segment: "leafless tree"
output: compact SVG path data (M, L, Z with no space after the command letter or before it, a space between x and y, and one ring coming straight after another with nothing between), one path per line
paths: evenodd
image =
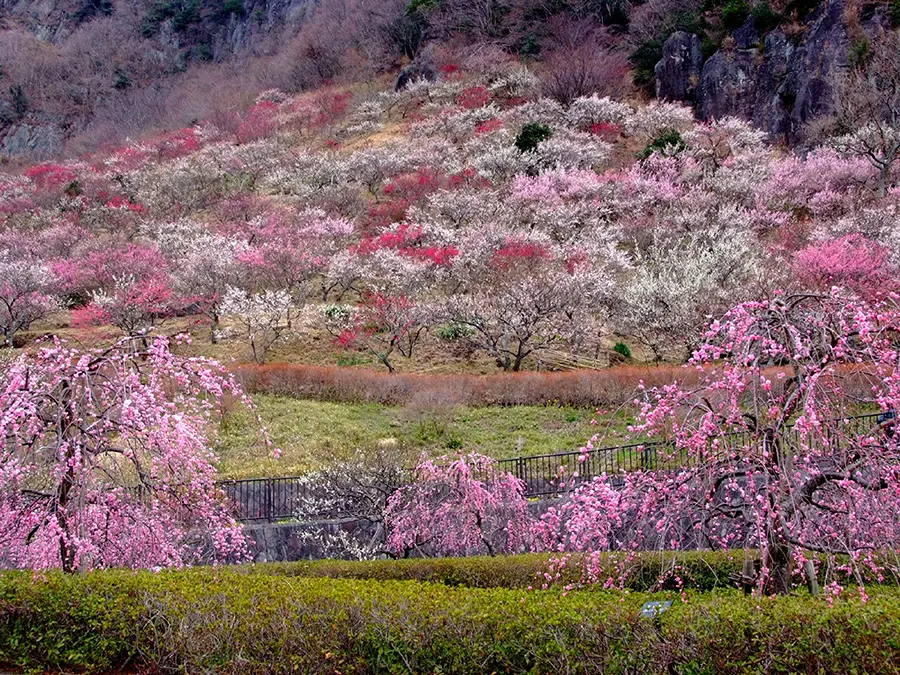
M831 141L840 152L866 158L878 170L877 191L879 196L884 196L891 181L892 170L900 152L900 33L891 30L872 40L868 51L846 70L836 72L832 78L832 87L834 110L834 130L837 134Z

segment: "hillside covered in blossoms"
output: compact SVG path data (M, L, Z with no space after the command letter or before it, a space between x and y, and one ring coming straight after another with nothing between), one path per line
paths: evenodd
M110 337L191 328L198 350L243 361L323 359L294 351L290 345L313 339L334 357L407 371L435 363L419 357L422 344L438 364L477 359L505 370L532 368L549 358L608 362L619 342L644 361L681 360L695 347L705 322L737 303L779 290L821 290L841 284L864 296L893 289L900 252L893 168L878 152L864 152L873 129L832 137L801 155L767 142L766 134L735 118L700 123L689 109L673 103L631 104L594 95L579 97L566 106L540 95L537 81L524 66L509 60L447 65L437 82L419 81L397 92L387 87L328 88L293 96L270 90L226 125L214 120L75 160L39 164L3 177L0 187L0 329L7 346L24 347L44 333Z

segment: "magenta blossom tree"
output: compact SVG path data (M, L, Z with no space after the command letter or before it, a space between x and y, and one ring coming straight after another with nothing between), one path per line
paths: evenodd
M860 234L854 233L808 246L795 254L792 269L795 276L810 289L827 291L833 285L844 286L863 296L870 297L896 288L896 268L891 261L891 251L886 247Z
M598 479L576 490L572 500L543 519L549 546L558 550L608 550L759 549L760 559L754 580L760 591L784 593L812 569L806 558L813 552L826 562L826 580L833 591L839 589L833 572L842 567L862 584L869 573L878 575L883 552L893 550L900 541L900 448L891 421L900 401L900 375L897 371L900 313L895 296L872 304L837 288L825 294L775 295L769 300L739 304L709 328L691 363L702 372L697 386L672 385L646 393L634 434L659 442L645 450L657 462L654 470Z
M78 351L61 342L49 343L9 365L0 381L0 497L0 568L60 568L69 572L86 568L172 566L198 562L242 560L247 557L246 541L215 483L216 471L207 430L219 403L228 395L251 405L231 375L213 360L174 356L166 339L158 338L145 348L140 340L125 338L107 349Z
M413 482L395 492L388 501L384 521L388 531L387 548L399 557L407 557L412 553L441 556L490 555L522 552L529 549L532 523L524 493L524 483L510 474L499 470L495 461L488 457L474 453L454 459L425 460L417 468Z

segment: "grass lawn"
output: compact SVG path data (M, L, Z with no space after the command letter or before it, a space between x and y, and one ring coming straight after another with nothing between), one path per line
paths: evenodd
M566 407L519 406L515 407L462 407L438 409L418 406L392 407L374 403L360 404L333 403L258 394L254 399L271 437L283 453L279 460L271 459L257 440L255 420L244 410L234 410L224 419L217 448L222 476L232 478L287 475L307 472L357 449L383 444L408 449L414 457L423 451L435 454L478 452L498 459L579 449L599 428L590 424L596 414L595 410ZM621 410L600 421L609 423L607 434L610 444L616 444L633 418Z

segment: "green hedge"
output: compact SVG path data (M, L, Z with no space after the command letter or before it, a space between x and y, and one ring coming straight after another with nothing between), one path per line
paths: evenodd
M411 580L477 588L516 588L539 587L548 568L549 554L526 554L511 556L361 561L339 561L331 560L283 563L267 563L241 568L246 573L297 576L386 580ZM629 557L621 553L603 554L604 569L616 578L621 565L627 566L626 587L634 591L651 591L660 589L660 579L664 580L662 589L677 587L673 572L677 572L685 587L703 591L718 588L734 588L735 582L731 579L742 573L745 551L710 552L712 551L678 553L644 553ZM575 553L569 562L558 585L580 582L582 569L580 555Z
M803 595L775 599L747 597L735 591L688 594L686 603L673 594L674 606L657 620L639 618L639 608L648 598L663 599L666 595L606 592L530 592L513 589L473 589L418 582L308 578L211 568L159 573L115 571L80 575L9 573L0 576L0 663L20 668L106 672L153 669L163 673L357 673L668 673L725 675L743 673L900 673L900 591L884 587L872 590L868 604L849 596L832 604Z

